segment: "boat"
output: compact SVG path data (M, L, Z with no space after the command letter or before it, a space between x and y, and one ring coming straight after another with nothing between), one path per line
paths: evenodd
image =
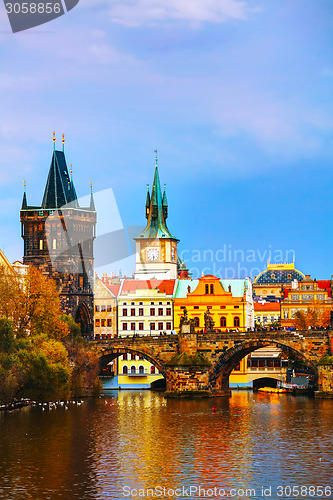
M284 388L276 388L268 387L258 388L258 392L265 393L281 394L289 392L288 391L288 390Z

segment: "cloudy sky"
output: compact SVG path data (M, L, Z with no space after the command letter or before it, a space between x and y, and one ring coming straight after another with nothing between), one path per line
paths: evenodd
M152 183L154 170L154 148L158 150L161 183L166 183L169 206L168 228L180 241L179 250L196 277L202 271L229 277L254 275L264 268L270 251L272 260L291 260L294 252L297 269L318 278L329 278L333 272L332 246L333 168L333 5L331 0L82 0L68 14L37 28L12 35L3 4L0 5L0 179L1 193L0 246L11 260L22 258L19 217L24 179L27 183L28 204L36 205L41 203L52 152L52 134L55 129L60 149L61 134L65 132L67 161L73 165L75 186L80 197L88 194L90 180L95 191L112 190L109 207L104 197L98 215L105 232L105 220L121 220L124 228L145 224L144 207L147 183ZM124 263L111 262L108 269L130 273L134 262L128 258Z

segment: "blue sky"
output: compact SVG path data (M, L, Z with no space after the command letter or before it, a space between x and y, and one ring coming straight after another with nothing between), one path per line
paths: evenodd
M143 225L146 184L153 181L154 149L158 150L161 183L166 183L169 203L169 229L180 239L179 250L196 277L203 270L229 277L254 275L265 267L269 250L273 259L289 258L294 251L296 268L317 278L329 278L333 272L332 248L333 170L333 6L331 0L151 0L81 0L71 12L41 27L16 34L11 33L4 7L0 4L0 179L1 193L0 246L11 260L22 258L23 246L20 236L19 212L23 190L22 179L27 181L28 204L40 204L52 153L52 131L56 131L60 149L61 134L65 132L67 162L73 164L75 186L80 196L88 194L90 180L95 192L112 188L124 227ZM122 263L110 263L110 269L132 272L133 260ZM107 210L99 218L111 217Z

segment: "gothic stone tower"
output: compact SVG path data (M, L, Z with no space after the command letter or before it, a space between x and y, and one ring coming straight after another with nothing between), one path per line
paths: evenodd
M81 324L81 330L84 335L89 335L93 330L93 241L95 237L96 214L92 192L89 207L80 207L73 182L68 172L64 151L58 151L54 149L43 199L40 207L27 205L26 193L24 193L22 207L20 214L21 226L21 235L24 241L24 264L31 264L39 268L43 274L55 280L59 289L62 310Z
M135 278L148 280L154 278L161 280L168 279L176 279L178 274L177 263L177 245L179 241L170 232L167 226L166 221L168 214L168 205L165 189L162 197L156 157L155 172L151 196L148 189L146 203L146 211L147 225L145 229L139 236L135 238L136 244L136 254L137 256Z

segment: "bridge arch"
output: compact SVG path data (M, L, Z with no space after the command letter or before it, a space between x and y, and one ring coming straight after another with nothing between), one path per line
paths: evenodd
M278 340L268 339L262 338L264 339L249 339L239 343L223 353L209 371L209 386L211 390L218 391L229 392L229 377L232 371L245 356L258 349L269 346L274 346L282 351L293 355L294 358L303 362L310 370L314 376L314 385L316 386L318 378L318 371L316 365L311 361L301 352Z
M124 354L131 354L140 355L158 369L160 374L166 377L166 371L164 365L157 359L151 355L139 349L132 348L125 346L127 347L119 348L114 347L106 348L100 353L99 364L100 362L100 372L112 361L120 356Z

